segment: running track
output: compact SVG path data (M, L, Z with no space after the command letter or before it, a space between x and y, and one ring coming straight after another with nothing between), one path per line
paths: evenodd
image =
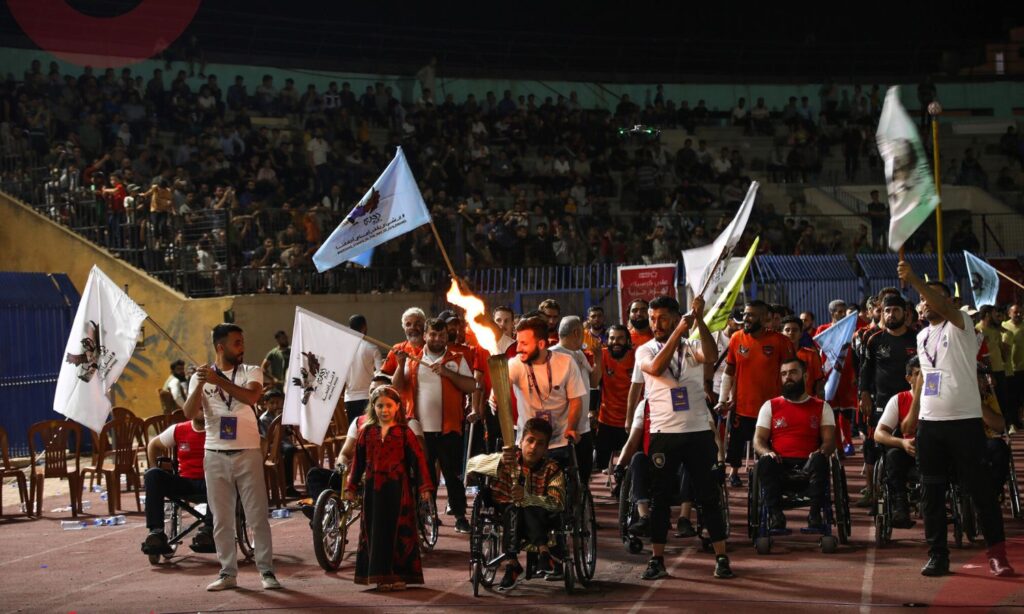
M309 528L302 514L271 520L278 576L286 591L262 592L253 565L241 566L238 590L208 594L203 587L217 576L215 556L190 554L170 565L152 567L138 549L145 532L143 515L129 512L127 526L89 528L82 531L61 531L59 522L70 515L47 511L67 504L66 484L49 485L42 520L0 518L0 612L64 612L325 611L344 608L348 611L416 612L425 610L537 612L599 609L610 612L667 611L733 611L784 612L861 611L926 604L936 610L979 611L1024 609L1024 577L998 579L989 577L982 545L952 551L953 576L934 580L918 575L926 553L920 521L914 529L894 532L895 543L880 550L873 545L873 525L864 510L853 509L854 529L851 544L830 555L821 554L813 537L796 535L776 541L771 556L757 556L745 537L745 489L730 489L733 536L729 550L738 579L726 581L712 579L713 557L700 551L697 541L671 538L665 560L672 577L652 583L638 580L649 554L629 555L618 538L615 506L604 487L604 476L595 476L593 484L600 526L599 563L595 585L567 597L561 584L534 580L520 585L509 595L487 592L474 600L468 577L468 537L453 534L451 517L446 517L437 549L424 558L426 586L399 593L379 594L353 584L351 559L335 574L323 573L314 559ZM1011 520L1005 513L1012 564L1024 572L1024 522ZM865 481L859 475L860 455L846 461L851 493L855 496ZM16 512L17 490L4 484L5 513ZM1024 469L1024 442L1016 441L1016 467ZM96 494L85 493L94 511L107 509ZM802 509L790 512L790 525L796 529L804 519ZM124 502L134 509L133 497L125 495Z

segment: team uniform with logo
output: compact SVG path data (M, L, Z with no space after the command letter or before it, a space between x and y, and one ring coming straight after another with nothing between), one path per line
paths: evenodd
M196 495L205 495L206 489L203 461L206 431L196 431L190 420L172 425L158 435L159 442L167 449L174 449L178 465L177 475L156 467L148 469L144 476L146 499L145 507L147 529L164 529L165 517L164 504L166 496L185 497Z
M757 465L757 476L764 489L765 504L772 510L778 510L781 502L781 481L785 472L800 469L809 475L808 493L814 507L819 508L825 503L825 496L829 475L828 458L818 452L822 444L821 435L821 426L835 426L834 414L829 404L819 398L807 396L801 401L792 401L780 396L765 402L759 410L756 427L770 430L771 448L780 456L778 460L766 455L759 458Z

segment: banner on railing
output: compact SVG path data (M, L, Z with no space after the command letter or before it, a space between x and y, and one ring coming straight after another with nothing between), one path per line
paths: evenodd
M628 318L628 307L631 302L638 299L649 301L658 296L665 295L677 297L677 264L670 264L639 265L631 266L619 266L617 270L619 317L620 321L625 322Z

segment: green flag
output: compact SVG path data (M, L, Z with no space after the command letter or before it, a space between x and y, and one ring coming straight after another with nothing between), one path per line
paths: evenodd
M743 287L744 280L757 249L760 237L756 237L747 253L740 268L736 272L728 284L725 291L720 295L711 309L705 311L705 320L711 332L717 332L726 328L729 316ZM695 329L690 338L696 338L699 332Z

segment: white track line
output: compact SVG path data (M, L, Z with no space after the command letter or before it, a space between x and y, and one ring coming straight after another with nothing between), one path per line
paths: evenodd
M95 540L104 538L116 533L126 530L130 528L134 529L138 529L138 525L133 526L127 526L121 529L117 529L112 531L108 530L101 535L97 535L88 539L38 552L14 559L8 561L0 562L0 567L8 565L49 553L81 545Z
M868 543L866 549L866 557L862 585L860 614L868 614L871 610L874 571L876 550L875 539L876 528L873 521L869 528L868 537Z

